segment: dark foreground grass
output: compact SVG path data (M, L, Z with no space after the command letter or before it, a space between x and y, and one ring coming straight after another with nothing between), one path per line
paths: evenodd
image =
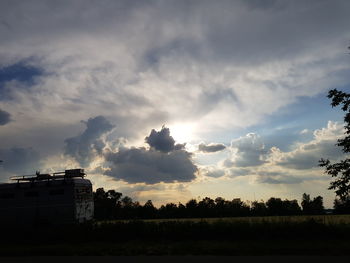
M242 241L238 242L232 241L219 241L215 242L206 240L194 242L190 241L165 242L145 241L136 240L120 243L92 242L85 243L67 244L60 243L58 244L32 244L15 246L7 245L1 247L1 256L98 256L118 256L122 255L126 256L145 255L212 255L235 256L284 255L309 255L340 256L349 256L349 242L337 242L330 240L330 242L320 241L315 241L311 243L308 241L301 241L297 242L285 240L269 240L264 242L258 241Z
M349 245L350 227L349 223L326 224L312 219L297 222L293 221L261 221L257 222L218 220L209 222L204 220L198 221L124 221L109 223L93 223L84 225L26 228L3 228L0 243L0 255L4 256L19 255L27 256L46 255L272 255L350 255Z

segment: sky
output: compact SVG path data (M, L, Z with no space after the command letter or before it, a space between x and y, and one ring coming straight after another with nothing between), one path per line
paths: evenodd
M324 196L325 207L332 207L335 194L327 189L331 180L318 165L319 158L328 158L333 162L345 158L340 148L335 146L336 141L344 135L342 110L331 107L327 94L330 88L350 92L350 56L347 48L350 44L350 2L346 0L322 1L280 1L276 0L218 1L159 1L113 0L34 1L0 0L0 161L0 181L7 182L10 176L77 168L84 168L94 188L114 189L143 203L150 199L157 205L173 202L185 202L192 198L221 197L230 200L237 198L244 200L266 200L271 197L300 200L303 193Z

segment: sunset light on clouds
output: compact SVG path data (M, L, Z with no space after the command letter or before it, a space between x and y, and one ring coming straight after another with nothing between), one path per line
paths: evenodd
M335 196L333 192L327 190L330 179L317 164L321 157L336 161L344 156L340 148L335 146L336 140L344 135L342 111L331 107L327 91L334 88L350 92L350 56L347 49L349 43L350 1L158 1L11 1L0 2L0 160L4 161L0 167L0 180L5 183L10 176L35 173L35 171L50 172L79 167L84 168L95 188L114 189L143 203L150 199L157 205L169 202L183 202L200 196L265 200L272 196L300 200L303 193L324 196L325 207L331 207Z

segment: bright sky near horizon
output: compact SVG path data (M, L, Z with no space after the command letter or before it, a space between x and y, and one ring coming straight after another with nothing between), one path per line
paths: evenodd
M330 107L327 91L336 88L350 93L350 56L347 48L350 44L350 0L322 1L243 0L239 1L156 1L103 0L97 1L33 1L1 0L0 5L0 160L4 161L0 167L0 180L5 183L10 175L30 174L36 171L50 172L79 167L84 168L96 188L114 189L142 203L150 199L157 205L169 202L185 202L191 198L218 197L229 199L257 200L275 197L300 200L303 193L323 196L326 207L332 207L335 194L327 189L331 180L317 164L321 157L335 161L345 157L339 148L335 146L336 140L343 136L343 111Z

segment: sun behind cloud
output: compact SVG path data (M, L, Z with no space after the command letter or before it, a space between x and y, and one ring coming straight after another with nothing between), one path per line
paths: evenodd
M196 125L193 123L175 123L173 124L169 124L169 128L171 133L171 135L175 140L178 143L190 143L198 139L198 137L196 135Z

